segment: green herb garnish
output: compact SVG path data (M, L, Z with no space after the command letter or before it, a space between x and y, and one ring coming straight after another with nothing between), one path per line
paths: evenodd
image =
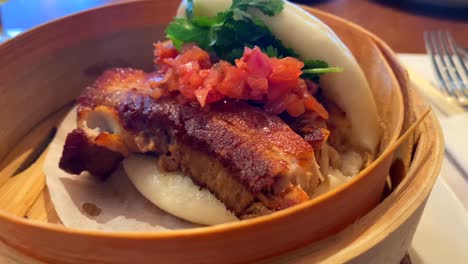
M304 67L302 71L303 73L301 76L302 78L309 79L317 83L319 82L319 74L322 74L336 72L342 72L344 68L334 67L329 67L328 63L324 61L320 60L304 60Z
M245 46L250 47L259 46L269 57L276 57L280 58L290 56L300 59L299 55L291 49L285 47L281 41L270 31L263 21L253 17L246 10L253 7L266 15L273 16L281 12L284 7L284 0L233 0L231 7L225 11L219 13L214 17L209 17L203 16L197 17L193 16L194 12L193 0L187 1L186 14L187 18L176 18L171 22L166 30L166 37L172 41L179 50L184 43L197 43L199 47L211 53L215 54L219 57L232 63L237 59L241 57ZM341 68L330 68L326 62L317 60L305 60L302 77L318 82L318 74L343 71Z

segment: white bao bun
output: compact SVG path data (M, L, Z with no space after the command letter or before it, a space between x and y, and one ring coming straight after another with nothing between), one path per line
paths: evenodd
M183 175L179 172L166 172L159 170L154 157L147 156L138 154L134 154L126 158L123 162L124 169L130 180L139 192L158 207L171 214L192 222L207 225L221 224L238 220L231 212L226 209L225 205L206 189L202 189L193 183L189 177Z

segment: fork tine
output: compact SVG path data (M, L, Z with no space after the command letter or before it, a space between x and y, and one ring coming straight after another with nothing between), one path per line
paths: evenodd
M457 95L452 91L451 87L448 86L444 80L441 70L436 58L436 54L440 54L437 49L437 45L435 42L434 34L431 32L424 31L424 36L425 44L427 52L430 56L436 75L440 87L443 87L446 93L447 94L454 97Z
M442 56L444 60L444 65L446 68L447 77L454 87L460 91L465 95L464 99L466 99L468 95L468 92L465 86L464 81L460 74L457 66L452 58L452 53L449 51L447 33L440 31L438 33L438 38L442 48Z
M445 44L444 44L441 32L432 32L431 37L436 52L435 57L439 59L436 60L440 73L441 71L442 80L445 84L452 92L454 97L458 100L462 100L465 96L461 93L461 89L457 85L452 77L451 72L452 68L448 65L447 61L449 56L446 51Z
M467 75L468 77L468 70L466 64L464 63L464 59L463 59L458 46L455 42L450 32L448 31L446 32L447 38L447 40L450 47L457 58L464 71L466 77Z

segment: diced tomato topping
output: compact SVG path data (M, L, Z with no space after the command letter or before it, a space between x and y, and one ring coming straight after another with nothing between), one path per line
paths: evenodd
M217 87L217 89L219 92L227 97L231 98L244 99L248 99L248 95L246 89L246 83L247 73L224 61L219 62L219 69L224 76L221 82Z
M208 53L197 46L195 45L184 45L183 49L183 53L181 55L178 59L179 64L183 64L194 61L198 62L198 63L202 69L208 69L212 67L211 59Z
M202 107L204 107L208 102L208 104L219 100L223 98L224 96L218 92L215 88L216 86L219 82L220 75L218 71L209 71L206 77L205 77L203 85L197 89L194 93L196 97L196 98Z
M291 57L281 58L270 58L257 47L251 48L246 47L243 56L235 61L235 66L223 60L213 64L209 54L194 44L184 45L182 53L178 52L170 42L159 42L154 45L155 49L155 62L161 73L165 75L155 88L159 89L154 94L158 97L162 96L160 90L167 90L168 92L179 91L182 96L189 100L196 100L203 106L227 98L246 100L254 100L263 104L266 111L273 114L279 114L285 111L293 117L301 116L305 111L313 111L323 118L328 120L328 112L313 96L319 87L314 83L300 78L304 64L299 60Z
M248 77L247 79L247 83L250 89L251 89L250 94L250 99L256 100L260 100L267 94L269 86L267 78L262 78Z
M266 78L270 75L271 71L271 65L270 58L266 54L262 53L258 46L253 49L246 47L242 58L236 60L236 66L241 70L247 72L249 76L256 78Z
M270 81L269 85L269 89L267 97L268 102L269 101L275 101L281 99L279 98L284 98L287 94L291 93L291 86L286 84L286 85L282 83L271 83Z
M305 112L304 101L297 95L292 93L292 94L289 95L286 101L286 109L289 115L290 115L293 117L297 117L301 115Z
M305 98L304 103L306 109L317 113L320 116L325 119L328 119L329 117L328 113L321 103L319 102L312 96L311 97Z
M178 69L179 81L180 88L179 89L182 94L186 97L190 99L194 98L194 91L198 89L202 85L204 80L201 74L201 69L197 61L192 61L184 64L180 65Z
M223 98L223 95L219 94L216 90L211 89L205 85L194 91L196 98L202 107L203 107L207 104L217 101Z
M297 82L302 73L301 69L304 67L304 63L294 58L290 57L280 59L274 58L270 59L272 71L269 77L270 81L275 83L292 82Z
M175 58L179 53L175 47L173 45L171 41L166 41L162 42L158 42L153 45L154 46L154 50L155 64L157 65L161 65L165 59Z

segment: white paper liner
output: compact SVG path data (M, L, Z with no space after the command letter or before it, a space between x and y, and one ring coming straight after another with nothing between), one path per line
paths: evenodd
M92 230L117 231L159 231L199 227L199 226L176 217L163 211L151 203L138 192L127 177L122 168L113 173L111 177L103 182L86 173L79 176L66 173L58 167L59 162L67 134L76 128L76 108L73 108L59 127L56 135L51 143L47 157L44 164L44 172L46 176L46 181L52 202L61 221L67 227ZM94 204L98 209L99 215L91 216L81 208L86 203Z

